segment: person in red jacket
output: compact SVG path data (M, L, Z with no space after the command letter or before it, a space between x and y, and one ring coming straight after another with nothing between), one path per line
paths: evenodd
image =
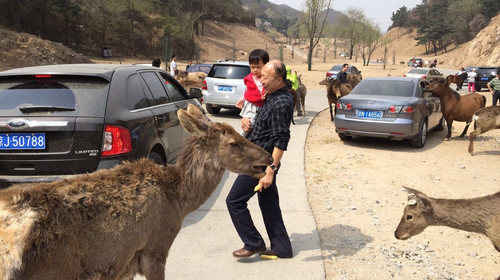
M249 55L249 62L251 70L251 73L244 78L244 83L246 86L246 90L244 94L241 99L237 102L236 107L241 108L240 116L244 118L248 118L250 120L250 124L253 126L258 110L262 107L265 96L263 93L263 87L261 83L261 70L264 65L269 61L269 56L266 50L258 49L254 49ZM242 136L246 136L246 132L242 132Z

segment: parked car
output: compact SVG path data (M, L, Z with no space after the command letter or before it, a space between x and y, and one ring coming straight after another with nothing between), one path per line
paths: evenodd
M483 66L484 67L480 67L476 68L477 78L476 76L475 83L475 90L480 92L482 88L487 88L487 83L497 76L496 75L500 72L500 66L495 66L491 67Z
M0 72L0 185L4 186L19 182L37 182L52 181L76 174L93 172L97 170L110 168L123 161L147 157L159 164L173 163L181 148L182 141L189 136L180 125L176 112L190 103L202 107L195 97L201 97L201 89L193 90L189 96L182 86L164 70L156 67L135 65L99 64L70 64L21 68Z
M444 129L444 122L439 98L424 90L428 82L424 80L416 78L392 77L379 77L375 78L368 78L362 81L347 95L339 99L336 108L336 115L334 121L337 133L342 141L351 140L355 136L362 136L382 138L393 140L399 140L410 139L412 146L420 148L425 145L427 132L433 129L440 130Z
M444 78L443 74L434 68L415 68L414 69L410 69L410 71L402 76L405 77L418 78L426 80L430 82L432 79L437 78Z
M209 72L212 66L212 64L194 64L190 66L186 72L203 72L208 75Z
M413 58L409 60L407 64L410 67L415 67L415 68L419 67L423 67L423 62L424 62L422 58Z
M342 54L341 52L340 57L349 57L349 53L345 52L343 53Z
M251 73L250 67L248 62L238 61L221 61L213 64L208 74L203 83L203 102L210 114L216 114L220 112L221 108L227 108L229 109L236 108L236 104L245 92L246 87L243 81L244 77Z
M335 65L326 73L326 77L331 79L335 79L340 71L342 71L342 66L340 63L339 65ZM350 65L347 71L348 74L353 74L359 77L359 80L363 80L362 79L361 71L360 71L354 66Z

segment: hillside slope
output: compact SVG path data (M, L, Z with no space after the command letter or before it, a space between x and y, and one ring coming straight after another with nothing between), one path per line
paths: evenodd
M498 15L491 20L489 25L479 32L475 38L468 42L457 46L451 47L447 53L438 52L436 57L433 52L425 55L425 47L422 45L416 46L417 41L414 39L416 36L416 30L412 30L403 28L394 28L382 36L390 42L387 44L388 50L388 62L392 64L392 58L395 50L396 58L396 63L403 61L407 62L411 57L421 57L428 61L436 60L445 62L442 64L452 67L478 66L487 65L500 65L500 15ZM383 57L383 46L379 46L371 57Z
M87 63L91 62L89 59L75 52L69 48L61 44L39 38L40 37L25 33L19 33L0 28L0 70L6 70L12 68L40 65L72 63Z

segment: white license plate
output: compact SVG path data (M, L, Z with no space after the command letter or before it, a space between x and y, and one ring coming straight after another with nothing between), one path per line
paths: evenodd
M381 119L382 113L382 111L378 111L362 110L357 110L357 116L360 118L377 119Z
M0 149L7 150L16 150L37 149L45 149L45 133L2 133L0 136Z
M231 92L233 91L233 87L231 86L218 86L218 91L225 92Z

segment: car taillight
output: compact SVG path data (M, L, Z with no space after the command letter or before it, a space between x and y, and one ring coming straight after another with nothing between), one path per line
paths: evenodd
M327 78L328 77L332 76L332 73L328 72L326 74Z
M425 74L423 77L422 75L422 79L426 79L426 78Z
M403 77L406 77L406 74L404 74Z
M128 153L128 152L132 151L132 147L130 133L128 129L122 127L111 125L105 125L104 138L102 152L103 157L107 156L111 156Z
M352 110L352 105L350 103L344 104L340 102L339 101L336 105L337 110L338 109L347 110L349 110L347 111Z
M413 108L412 106L395 105L388 107L387 113L412 113L414 109Z
M202 84L202 90L207 90L208 88L207 89L207 84L205 80L204 80Z

